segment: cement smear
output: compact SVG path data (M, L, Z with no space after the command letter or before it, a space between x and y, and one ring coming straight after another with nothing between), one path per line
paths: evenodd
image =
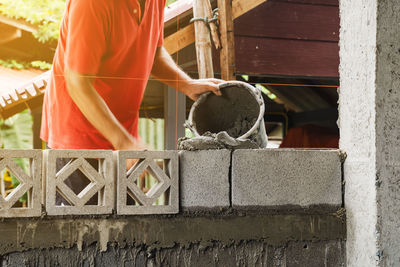
M199 137L189 138L185 137L178 140L178 150L186 150L190 151L201 150L224 149L257 149L261 147L255 142L249 139L242 140L231 137L225 130L216 134L208 132L204 133L204 135Z

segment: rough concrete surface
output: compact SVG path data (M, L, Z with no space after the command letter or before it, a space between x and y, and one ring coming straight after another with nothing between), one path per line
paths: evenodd
M344 164L345 194L345 207L347 211L347 266L375 266L378 253L376 232L377 216L375 179L376 178L375 163L376 148L375 143L376 136L375 127L375 96L376 32L377 0L341 0L340 5L340 17L341 21L340 40L340 68L339 115L340 141L339 145L347 154L347 158Z
M400 265L400 182L400 64L400 48L399 44L400 36L400 2L396 0L378 1L377 18L377 45L376 56L377 62L376 69L376 137L376 168L377 208L378 222L377 227L379 250L379 257L383 266L393 266Z
M42 188L41 180L42 174L42 154L41 150L10 150L0 149L0 171L6 168L16 177L20 184L8 197L7 199L3 198L0 193L0 217L36 217L41 216L41 210ZM30 165L29 172L25 174L24 170L12 160L16 158L26 158L30 160ZM29 192L29 197L27 199L27 207L15 208L13 206L26 192Z
M188 214L184 215L132 216L125 218L91 218L25 219L6 219L0 223L0 255L33 249L45 249L57 247L68 248L76 246L80 249L95 242L100 250L105 251L109 243L117 243L122 247L126 245L144 244L152 248L171 247L175 244L185 245L196 242L206 247L215 240L227 245L231 244L232 240L263 240L270 245L282 246L290 241L323 241L341 239L345 238L345 223L343 219L334 214L323 214L319 215L297 214L277 215L259 214L249 215L241 214L223 215L213 214L201 216Z
M94 245L86 247L80 251L76 248L66 249L57 248L45 250L33 250L25 252L13 253L0 257L0 266L6 267L17 266L97 266L101 267L120 266L161 266L182 267L227 266L231 267L238 266L265 266L278 267L282 266L317 267L323 266L330 267L340 267L344 265L345 252L343 240L337 240L310 242L292 241L282 246L274 246L260 240L234 241L229 246L216 241L205 246L194 243L185 246L175 245L169 248L151 249L143 245L119 247L115 244L110 244L106 252L99 252Z
M175 214L179 212L179 163L177 151L116 151L118 161L117 188L117 214L122 215L147 214ZM136 182L144 171L151 173L154 178L159 182L154 186L145 195L138 186ZM152 205L166 192L166 198L165 205ZM128 191L136 201L138 205L127 205ZM135 159L139 161L127 171L127 159ZM162 161L162 168L155 162Z
M54 149L45 151L46 165L46 211L48 215L74 215L97 214L111 214L114 208L115 195L114 191L115 185L113 152L105 150L59 150ZM78 169L90 180L90 184L80 193L77 196L64 182L72 173ZM56 193L57 191L71 201L71 206L66 206L56 205ZM74 160L57 172L57 159L65 158ZM99 170L94 169L85 159L99 159ZM97 193L99 200L97 205L87 205L86 203Z
M210 208L210 209L221 208L226 208L230 206L230 201L229 197L230 191L230 184L229 180L231 159L231 151L227 150L203 150L201 151L182 151L179 153L180 171L181 205L183 209Z
M341 26L340 39L340 112L340 146L348 155L344 168L344 175L346 182L346 195L345 199L347 214L347 266L400 266L400 197L400 143L399 139L400 125L400 54L399 45L400 3L396 0L381 1L373 0L341 0L340 5Z
M336 209L342 205L341 155L338 150L304 150L282 149L266 149L262 150L237 150L233 152L232 167L232 201L233 207L241 208L250 207L262 207L275 209L279 209L286 206L292 208L305 208L319 206L324 206Z

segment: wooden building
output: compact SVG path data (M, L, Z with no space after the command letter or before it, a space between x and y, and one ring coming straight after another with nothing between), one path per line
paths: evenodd
M337 107L339 80L338 76L339 56L339 13L338 0L232 0L232 7L234 34L234 74L237 80L247 79L249 83L262 85L278 97L273 100L265 95L267 131L272 133L279 124L284 134L288 128L310 124L314 124L330 128L336 131ZM167 149L175 148L177 138L184 135L183 123L192 102L181 94L157 81L150 79L140 111L140 117L165 118L165 145ZM193 77L198 77L196 57L194 25L189 21L193 17L192 0L179 0L165 9L165 46L181 67ZM35 29L24 22L0 17L0 30L5 28L12 33L15 28L17 38L0 41L0 58L9 56L24 60L49 60L55 48L55 44L38 44L31 36ZM36 98L35 104L40 103L46 80L48 73L36 79L36 86L33 81L18 90L17 98L12 98L13 87L9 93L3 95L0 112L3 118L9 116L27 106L20 103ZM216 77L220 77L219 51L213 49L213 64ZM211 1L213 8L217 7L217 1ZM26 94L28 86L32 92Z

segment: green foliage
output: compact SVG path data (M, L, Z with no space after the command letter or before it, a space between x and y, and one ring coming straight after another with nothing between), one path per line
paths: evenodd
M255 86L259 89L272 100L275 100L277 98L276 95L271 92L264 86L260 84L256 84Z
M23 69L34 68L43 70L47 70L51 69L51 64L44 61L38 61L26 62L14 60L4 60L0 59L0 66L6 67L7 68L20 70Z
M0 66L1 66L12 69L19 69L17 70L25 69L29 68L29 64L25 62L20 62L16 60L1 60L0 58Z
M166 6L167 6L177 1L178 0L167 0L166 2Z
M32 117L28 110L26 110L5 120L0 120L0 133L1 147L4 149L32 149L32 126L33 122Z
M1 149L32 149L32 126L33 122L31 114L26 109L25 111L17 114L10 118L6 120L0 120L0 131ZM13 160L28 174L29 160L25 158L17 158ZM13 175L11 175L13 187L18 186L19 182ZM19 200L22 202L26 201L26 195ZM3 177L4 173L1 174Z
M37 61L33 61L30 63L33 68L37 68L43 70L50 70L52 66L53 65L44 61L39 61L39 60Z
M23 19L33 24L38 26L38 32L34 35L40 42L44 42L57 40L59 35L59 25L64 12L65 4L65 0L0 0L0 13L8 17L18 19Z

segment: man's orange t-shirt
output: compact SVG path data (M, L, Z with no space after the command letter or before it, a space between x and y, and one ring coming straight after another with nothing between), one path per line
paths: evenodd
M48 147L56 149L112 149L111 143L106 140L100 132L96 130L80 111L67 92L64 76L64 71L66 67L79 73L97 76L94 80L94 87L120 122L133 136L137 137L139 108L152 67L156 50L163 43L163 16L165 4L165 0L146 0L143 15L138 0L68 0L60 31L60 37L53 64L53 72L44 97L41 138L48 143Z

